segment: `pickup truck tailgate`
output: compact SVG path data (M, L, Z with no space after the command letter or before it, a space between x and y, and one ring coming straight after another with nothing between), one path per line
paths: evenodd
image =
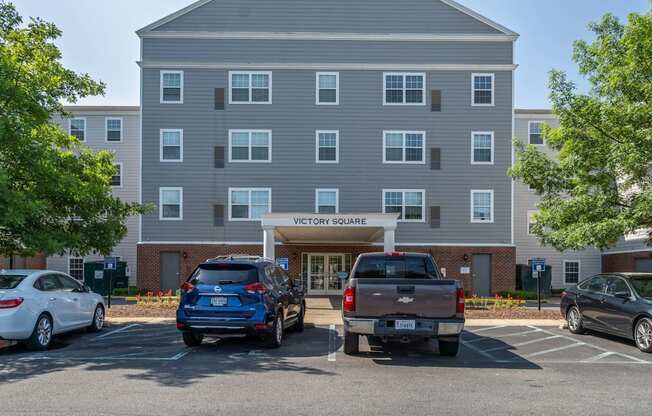
M410 316L424 318L447 318L456 316L457 288L456 282L452 280L422 279L360 279L355 282L356 292L356 316L361 317Z

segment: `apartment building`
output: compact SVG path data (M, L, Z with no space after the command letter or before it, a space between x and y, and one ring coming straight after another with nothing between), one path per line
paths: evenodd
M276 258L294 276L303 276L309 294L340 293L336 272L349 270L358 253L372 251L414 250L432 252L447 276L463 280L468 291L484 294L513 289L516 258L512 222L512 181L505 175L512 158L514 43L519 35L451 0L368 1L336 0L316 3L287 0L201 0L138 31L141 40L142 114L142 202L156 205L158 210L141 218L138 252L138 286L151 289L173 289L200 262L211 256L233 253L258 254Z

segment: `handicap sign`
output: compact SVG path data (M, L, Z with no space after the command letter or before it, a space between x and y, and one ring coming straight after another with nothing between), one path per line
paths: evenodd
M532 271L533 273L544 272L546 267L544 258L533 258L532 260L531 258Z
M278 257L276 261L277 261L277 265L283 269L283 270L288 271L289 269L289 258L287 257Z
M105 257L104 260L104 270L109 270L113 271L117 270L117 258L115 257Z

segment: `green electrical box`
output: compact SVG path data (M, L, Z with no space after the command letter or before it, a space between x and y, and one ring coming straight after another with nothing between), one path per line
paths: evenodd
M529 265L518 264L516 268L517 284L517 289L529 292L536 293L537 291L537 278L533 276L532 270L532 266L528 264ZM547 297L551 295L552 285L551 287L552 275L552 267L546 265L545 272L541 272L541 289L542 297Z
M128 278L126 274L127 266L127 262L117 262L117 270L113 271L104 270L104 261L97 261L95 262L88 262L84 264L84 281L85 285L89 286L93 292L106 296L109 294L109 281L112 280L113 289L118 288L128 288Z

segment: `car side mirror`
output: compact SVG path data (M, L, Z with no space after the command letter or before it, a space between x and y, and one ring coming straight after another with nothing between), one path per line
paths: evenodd
M617 292L613 295L617 298L625 300L629 300L631 298L631 294L629 292L625 291L621 292Z
M337 276L340 280L344 280L348 279L348 273L344 272L339 272L338 271Z
M89 293L91 292L91 288L89 286L85 285L83 285L83 290L85 293Z

